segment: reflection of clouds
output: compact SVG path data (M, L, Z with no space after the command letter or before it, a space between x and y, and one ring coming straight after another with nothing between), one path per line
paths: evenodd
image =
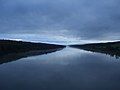
M68 65L74 62L70 60L72 59L76 59L75 58L77 54L80 58L81 57L86 54L90 54L92 52L86 52L88 51L81 50L74 48L66 47L68 48L64 48L63 50L52 53L45 55L38 56L34 57L30 57L24 59L29 59L30 58L30 59L35 61L38 60L39 60L39 63L44 64L53 64L64 65ZM49 57L51 58L48 58Z

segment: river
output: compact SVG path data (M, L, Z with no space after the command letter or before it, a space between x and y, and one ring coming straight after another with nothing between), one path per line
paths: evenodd
M108 55L97 53L90 52L74 48L68 47L67 47L62 50L55 52L47 54L29 57L20 59L16 61L11 62L2 64L0 66L0 90L120 90L120 59L116 59L115 57L111 57Z

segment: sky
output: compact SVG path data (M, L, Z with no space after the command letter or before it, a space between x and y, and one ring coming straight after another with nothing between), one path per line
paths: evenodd
M101 41L109 41L120 40L120 0L0 0L0 39L12 39L16 40L37 41L45 42L58 43L65 44L76 43L92 42Z

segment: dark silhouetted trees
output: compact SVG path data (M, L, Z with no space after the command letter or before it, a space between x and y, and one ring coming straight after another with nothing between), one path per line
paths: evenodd
M89 51L102 53L107 54L113 57L113 56L117 58L119 58L120 56L120 42L109 42L107 43L95 43L91 44L79 45L71 45L71 47L73 47L85 50Z

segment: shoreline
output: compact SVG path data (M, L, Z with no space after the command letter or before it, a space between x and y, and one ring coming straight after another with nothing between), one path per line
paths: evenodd
M89 44L77 45L70 45L70 47L76 48L88 51L101 53L109 55L113 57L119 58L120 56L120 41L116 41L118 42L114 42L100 43L93 43Z

